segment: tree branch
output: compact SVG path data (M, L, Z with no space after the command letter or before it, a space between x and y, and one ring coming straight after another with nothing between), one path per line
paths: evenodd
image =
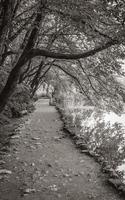
M78 62L78 63L80 67L85 75L89 82L91 87L96 94L99 95L98 91L97 91L93 85L93 84L90 78L87 73L83 67L81 62L80 61L79 59Z
M119 44L121 43L116 40L111 40L113 41L110 41L98 47L93 48L95 49L89 50L86 52L75 54L66 54L53 52L42 49L32 49L27 56L27 60L37 56L43 56L51 58L60 59L76 60L83 58L85 58L95 55L95 54L104 50L114 45Z
M80 22L82 23L83 27L84 27L87 22L85 20L84 21L80 15L72 15L69 13L64 13L64 12L60 10L55 10L57 9L53 10L52 8L48 8L49 11L53 13L57 13L58 14L64 18L65 17L69 17L72 21L77 23ZM112 38L106 34L104 33L103 33L95 27L93 26L92 28L92 24L91 26L89 22L88 24L92 31L95 31L93 32L97 33L104 38L112 40Z
M77 77L72 74L66 70L61 66L56 64L54 64L52 65L60 69L66 74L72 78L74 81L75 79L75 81L78 85L82 92L88 99L88 100L92 102L92 101L84 89Z

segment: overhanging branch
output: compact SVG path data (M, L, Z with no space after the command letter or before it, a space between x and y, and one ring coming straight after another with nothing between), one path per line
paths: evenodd
M86 91L85 91L78 78L69 72L60 65L54 63L53 66L54 66L60 69L61 70L75 81L78 85L81 91L88 99L92 104L92 101Z
M43 56L51 58L60 59L76 60L78 59L85 58L95 55L95 54L104 50L114 45L119 44L120 44L120 42L116 40L111 40L113 41L110 41L100 46L86 52L75 54L66 54L53 52L42 49L32 49L27 56L27 60L28 59L38 56Z

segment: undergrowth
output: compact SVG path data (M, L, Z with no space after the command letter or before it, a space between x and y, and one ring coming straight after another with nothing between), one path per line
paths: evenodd
M64 117L68 124L69 129L73 130L75 133L84 144L86 144L88 149L96 153L105 159L107 162L113 169L117 169L117 168L122 162L125 158L125 142L124 129L122 124L116 122L112 124L111 125L110 121L105 121L104 116L104 114L108 112L107 111L103 109L99 108L95 106L87 106L87 104L82 101L80 103L80 100L76 102L71 99L75 98L75 94L74 97L73 96L67 97L67 95L65 95L58 101L58 105L62 110L63 108ZM78 99L78 95L77 93L77 97Z

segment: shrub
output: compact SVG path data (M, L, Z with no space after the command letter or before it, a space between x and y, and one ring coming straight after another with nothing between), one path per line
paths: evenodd
M120 165L125 158L125 142L123 125L118 122L112 124L104 119L104 114L105 114L109 115L107 111L98 107L92 107L87 105L86 103L84 106L82 101L81 103L82 107L78 107L78 104L74 103L72 99L71 98L71 102L65 103L66 104L61 103L61 107L63 105L64 112L67 117L66 118L68 122L69 126L69 130L71 128L70 127L74 127L74 131L77 136L86 144L89 150L94 152L98 154L104 158L111 167L115 169L116 168ZM65 99L68 99L67 95Z
M34 110L33 100L32 102L30 95L30 91L28 87L22 84L18 84L16 89L14 93L7 104L7 105L4 110L2 115L1 116L0 120L2 124L5 121L4 118L9 122L10 121L6 119L8 118L17 117L21 117L22 114L20 113L24 110L28 110L26 111L31 112Z

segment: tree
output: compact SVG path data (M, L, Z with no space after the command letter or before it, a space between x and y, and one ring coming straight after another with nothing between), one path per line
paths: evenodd
M10 65L10 72L6 83L0 95L0 112L3 110L5 105L18 83L23 70L29 61L33 62L36 57L42 58L41 63L35 72L31 82L32 82L31 87L36 89L39 81L42 67L43 67L43 60L48 60L50 63L54 60L59 62L52 66L56 66L68 74L81 86L81 90L84 91L84 94L89 96L86 91L86 86L83 87L82 79L85 78L89 82L89 86L94 88L92 82L92 78L98 82L101 77L101 71L99 71L100 77L92 68L92 74L88 76L88 72L82 67L84 62L88 67L93 60L94 57L94 65L96 65L96 59L102 60L106 61L109 51L117 56L117 58L124 55L124 41L125 37L124 32L125 27L124 22L125 19L124 14L125 9L124 6L124 1L113 1L100 0L90 1L76 0L78 1L71 0L67 1L55 0L54 1L48 0L34 0L30 1L22 0L20 1L15 1L12 8L8 8L12 16L11 21L7 20L8 24L6 37L4 44L7 40L9 44L6 47L6 52L3 48L2 42L1 42L2 62L2 66L4 66L9 56L13 57L13 66ZM70 66L70 70L65 69L62 65L62 60L67 60L66 66ZM81 71L83 75L79 82L78 77ZM6 20L5 15L1 15L1 21ZM1 0L1 14L4 6ZM103 61L104 71L108 71ZM77 67L72 67L73 61ZM53 42L49 42L52 36ZM48 48L49 43L52 45ZM117 68L113 71L117 72ZM79 69L79 73L77 73L77 69ZM58 64L60 61L61 65ZM75 77L74 74L74 69L75 71ZM46 69L48 71L48 66ZM94 78L95 72L96 76ZM77 59L77 66L76 64Z

